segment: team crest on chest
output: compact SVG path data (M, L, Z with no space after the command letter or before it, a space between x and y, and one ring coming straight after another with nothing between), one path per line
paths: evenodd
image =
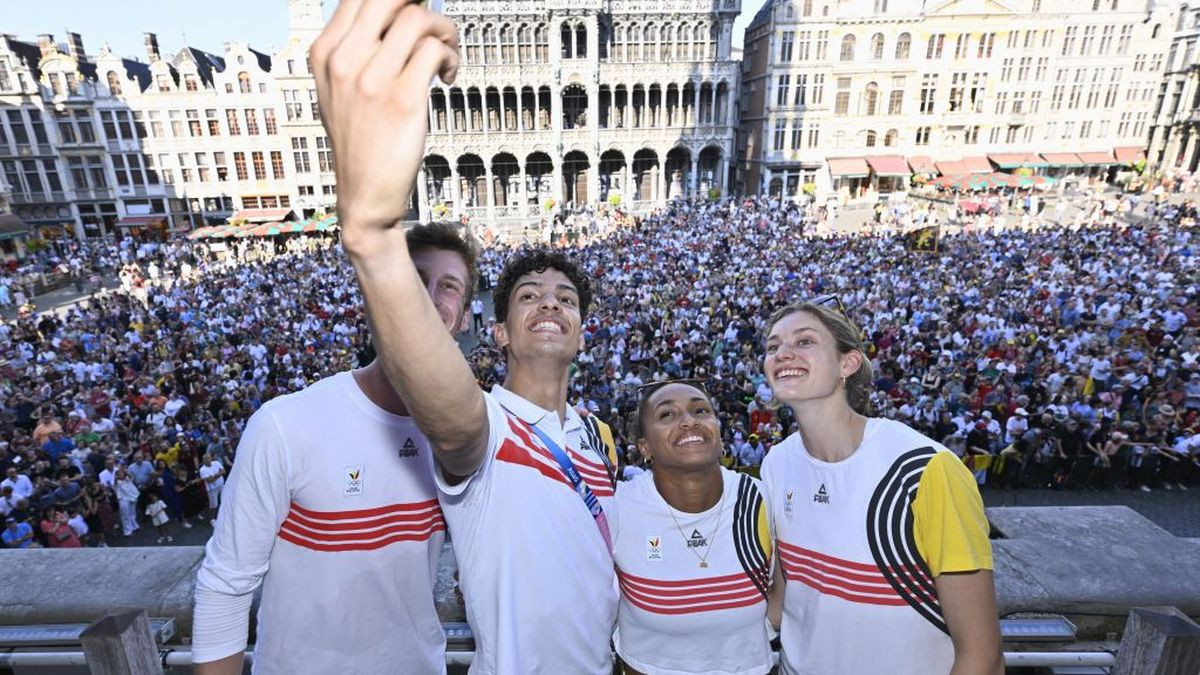
M783 510L786 516L791 517L794 513L794 504L795 488L789 489L785 492L785 497Z
M646 561L663 561L662 537L659 535L649 535L646 539Z
M341 474L342 482L342 492L343 496L358 496L363 494L365 485L364 478L364 469L363 465L345 466Z

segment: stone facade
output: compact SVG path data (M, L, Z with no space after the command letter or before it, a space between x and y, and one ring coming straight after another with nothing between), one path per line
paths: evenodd
M454 86L434 82L430 103L430 136L417 190L421 218L466 216L505 227L536 225L564 207L618 203L638 213L651 209L674 197L726 192L735 133L738 64L730 58L732 25L740 10L740 0L610 0L446 0L445 13L459 25L463 60Z
M1194 172L1200 167L1200 148L1196 145L1200 137L1200 56L1197 52L1197 43L1200 39L1200 2L1191 0L1180 10L1175 26L1174 38L1166 59L1165 72L1158 92L1148 157L1149 166L1157 170L1183 170Z
M873 199L885 192L906 190L910 177L882 168L888 161L865 163L873 157L918 158L918 164L975 158L1003 154L1062 153L1057 176L1079 173L1105 174L1113 165L1147 147L1154 103L1177 18L1178 4L1152 0L770 0L747 28L744 48L737 190L797 199L808 182L819 199ZM1081 151L1086 156L1078 164L1065 157Z

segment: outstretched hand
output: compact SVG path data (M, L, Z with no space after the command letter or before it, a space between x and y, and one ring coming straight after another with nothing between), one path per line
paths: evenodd
M428 130L427 112L430 83L436 74L446 83L454 82L459 62L457 29L452 21L409 0L342 0L329 23L310 48L310 59L317 85L322 121L333 148L338 189L338 208L343 244L350 254L372 252L381 235L394 227L407 213Z

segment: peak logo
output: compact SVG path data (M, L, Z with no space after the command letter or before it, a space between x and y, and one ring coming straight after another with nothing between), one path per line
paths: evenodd
M687 540L687 544L688 548L694 548L707 547L708 545L707 539L697 530L694 529L692 534Z
M826 487L822 482L816 494L814 494L813 500L815 503L828 504L830 503L830 498Z
M402 447L398 451L398 456L401 458L409 458L416 457L418 453L418 447L410 436L405 441Z

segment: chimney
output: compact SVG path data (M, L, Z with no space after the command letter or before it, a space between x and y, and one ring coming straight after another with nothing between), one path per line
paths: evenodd
M67 32L67 42L68 54L74 58L80 63L86 60L82 39L80 33L71 32Z
M54 43L52 34L39 34L37 42L40 52L40 57L43 59L53 56L56 51L56 47Z
M153 33L146 32L144 37L148 60L152 63L160 60L160 54L157 36Z

